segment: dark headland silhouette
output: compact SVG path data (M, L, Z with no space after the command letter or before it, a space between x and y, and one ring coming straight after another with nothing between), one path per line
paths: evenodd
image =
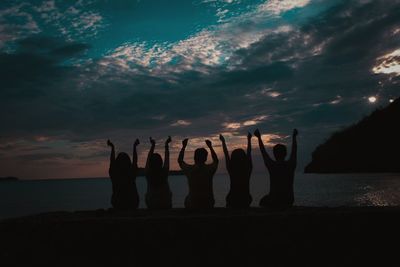
M355 173L400 172L400 159L399 155L400 147L400 97L388 106L377 110L357 123L343 130L333 134L325 143L318 146L312 155L312 162L304 168L306 173Z

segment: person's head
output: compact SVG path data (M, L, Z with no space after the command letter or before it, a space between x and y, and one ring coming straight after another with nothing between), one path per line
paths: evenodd
M203 148L199 148L195 150L194 157L195 164L204 164L206 162L208 154L207 150Z
M242 149L236 149L232 151L231 155L230 164L230 168L233 168L231 169L237 171L235 172L247 171L250 166L247 156L246 152Z
M122 174L125 173L129 173L131 170L131 161L129 155L126 153L123 152L119 153L115 161L115 167L118 172Z
M273 147L273 153L275 157L276 161L284 161L286 157L287 153L287 150L285 145L281 144L278 144Z
M232 151L231 156L231 162L234 163L239 163L239 165L241 161L243 161L247 160L247 156L244 150L242 149L236 149Z
M162 169L163 163L163 161L161 155L157 153L153 153L150 158L149 161L149 168L152 170L158 170Z

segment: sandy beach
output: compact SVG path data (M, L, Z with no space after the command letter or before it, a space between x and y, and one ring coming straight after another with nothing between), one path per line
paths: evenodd
M246 210L232 210L221 208L205 211L191 211L180 209L161 211L138 210L134 212L116 212L109 210L66 212L54 212L0 221L0 256L3 266L32 266L36 265L71 266L81 265L90 266L100 265L121 266L224 266L236 264L243 266L281 266L296 265L319 266L360 266L364 265L385 266L399 266L398 241L400 237L400 207L320 208L296 207L286 211L269 211L259 208L253 208Z

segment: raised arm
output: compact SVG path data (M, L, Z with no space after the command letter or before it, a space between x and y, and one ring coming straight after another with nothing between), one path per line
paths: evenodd
M250 132L249 132L247 136L247 156L250 163L252 166L252 160L251 149L252 151L251 140L252 136Z
M221 133L219 137L222 143L222 146L225 157L226 163L226 168L227 168L231 167L229 166L230 162L230 158L228 149L226 143L224 136Z
M188 139L187 138L182 141L182 147L178 157L178 163L181 169L185 169L183 168L187 167L187 165L184 161L184 155L185 151L188 141Z
M213 162L211 163L214 165L218 165L218 163L219 161L216 153L212 146L212 142L209 140L204 141L206 142L206 144L209 148L210 149Z
M268 166L273 161L265 149L265 148L264 144L262 140L260 131L257 129L254 133L254 134L258 139L259 146L261 153L262 154L265 165L267 165Z
M113 143L109 140L107 140L107 145L111 147L110 161L109 172L110 172L115 163L115 147Z
M297 162L297 137L298 133L297 129L295 129L293 130L292 143L292 149L291 153L290 160L295 166Z
M151 145L151 147L149 151L146 163L145 169L147 170L149 167L151 156L153 155L155 148L155 140L151 137L149 138Z
M132 163L133 168L136 169L138 168L137 161L138 161L137 152L137 146L140 144L139 139L136 139L133 145Z
M169 171L170 160L169 157L169 143L171 142L171 138L169 135L165 143L165 148L164 165L164 169L167 171Z

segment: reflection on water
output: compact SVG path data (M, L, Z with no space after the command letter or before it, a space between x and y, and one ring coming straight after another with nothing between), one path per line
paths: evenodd
M83 210L105 208L110 207L111 185L109 179L80 179L78 180L59 180L7 182L0 182L0 218L19 216L42 212L66 210ZM400 174L348 174L332 175L310 174L297 174L295 182L295 205L308 206L400 206ZM264 173L254 173L251 179L251 193L254 200L252 205L257 206L259 201L268 191L268 176ZM184 199L187 193L187 185L186 178L182 176L172 176L169 181L173 192L173 207L183 207ZM215 176L214 187L216 206L225 206L225 198L229 189L229 176L221 174ZM139 191L142 201L146 188L146 183L144 178L140 177L137 181ZM140 207L144 207L143 200Z

